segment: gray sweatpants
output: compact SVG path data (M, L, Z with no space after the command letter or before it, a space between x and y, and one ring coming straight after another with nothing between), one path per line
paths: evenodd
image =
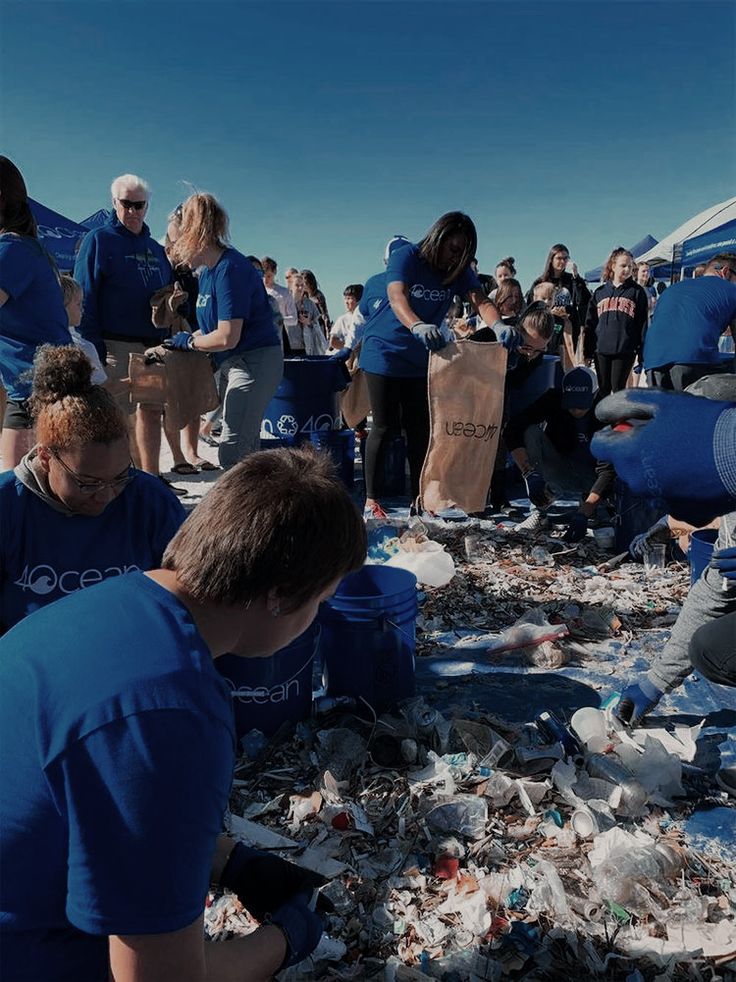
M694 633L699 627L722 616L736 611L736 585L726 590L722 590L722 578L716 569L709 567L689 591L669 639L647 674L651 682L660 690L669 691L681 683L693 670L689 655L689 646ZM736 510L722 517L718 537L714 548L717 550L736 546Z
M265 409L277 389L283 373L283 353L279 345L241 352L223 361L219 366L220 396L222 407L222 432L219 444L219 463L224 470L234 466L249 454L259 449L261 423Z

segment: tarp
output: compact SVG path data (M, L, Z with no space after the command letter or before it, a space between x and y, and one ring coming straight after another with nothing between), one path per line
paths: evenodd
M100 209L80 222L87 230L94 229L106 223L112 212L111 210Z
M719 253L724 252L736 253L736 218L713 230L686 240L682 246L681 263L683 267L691 267L706 262Z
M714 230L736 219L736 196L708 208L688 220L659 242L650 251L637 258L647 262L652 266L668 263L673 263L676 268L680 268L680 255L683 243L688 239Z
M29 197L29 203L38 227L39 240L45 249L53 256L60 271L65 272L73 270L76 254L76 247L80 239L87 234L88 229L68 218L43 205Z
M657 244L657 240L652 236L648 234L634 246L630 247L630 251L636 259ZM601 265L585 273L584 277L586 281L593 282L600 282L603 267Z

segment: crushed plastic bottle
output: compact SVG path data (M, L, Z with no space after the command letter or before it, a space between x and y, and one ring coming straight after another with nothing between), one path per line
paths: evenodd
M552 555L547 549L541 546L536 546L531 550L530 557L530 561L532 565L550 568L554 567L555 563L554 557Z
M458 795L445 799L430 809L427 814L427 823L433 830L443 832L455 832L473 839L480 839L485 833L488 816L488 804L485 798L473 795Z
M646 888L648 883L661 890L666 881L672 878L682 866L682 859L675 850L663 843L658 843L653 846L643 846L614 856L600 863L594 870L593 877L597 892L602 899L622 905L628 910L639 912L648 910L651 905L651 898Z

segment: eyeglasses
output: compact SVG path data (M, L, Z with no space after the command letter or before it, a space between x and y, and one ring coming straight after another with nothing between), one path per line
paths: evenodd
M518 352L528 357L532 358L545 352L547 348L547 342L541 347L536 347L530 344L523 344L518 347Z
M135 201L127 199L117 199L118 203L122 205L125 210L134 210L139 211L144 209L147 205L147 200L137 200Z
M81 493L87 495L92 495L108 488L114 491L120 491L132 481L135 475L131 472L133 465L132 459L127 466L125 475L115 478L111 481L86 481L65 463L56 451L51 450L50 453L72 479Z

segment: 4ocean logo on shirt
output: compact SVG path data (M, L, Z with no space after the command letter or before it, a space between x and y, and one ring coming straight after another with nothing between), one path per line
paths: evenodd
M427 288L421 283L413 284L409 292L411 297L416 300L423 300L433 302L443 302L454 295L454 290L450 288L440 290Z
M50 566L45 564L40 564L32 567L26 565L20 578L13 583L24 591L29 590L36 595L45 596L56 590L63 594L69 594L101 582L105 579L131 572L139 571L139 567L134 564L121 567L111 566L101 570L92 568L81 571L73 570L66 570L59 573Z

